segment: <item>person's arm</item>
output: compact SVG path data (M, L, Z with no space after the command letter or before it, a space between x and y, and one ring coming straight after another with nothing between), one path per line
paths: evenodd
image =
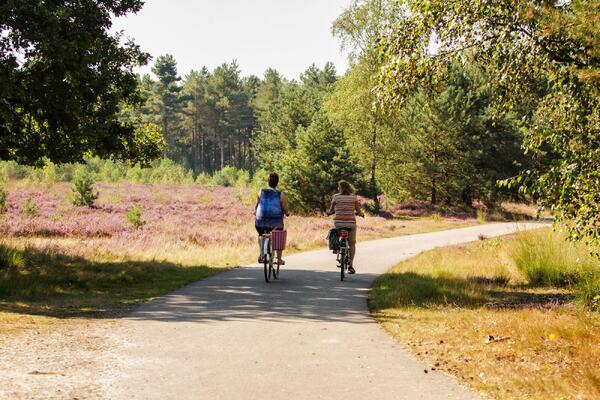
M257 200L253 211L253 215L256 215L256 211L260 202L260 195L257 195Z
M335 199L332 199L331 203L330 208L327 213L327 215L333 215L335 212Z
M282 192L281 194L280 203L285 216L289 216L290 214L288 208L286 199L284 194Z
M355 204L355 210L356 214L364 218L365 216L361 208L361 206L358 200L359 199L356 199Z

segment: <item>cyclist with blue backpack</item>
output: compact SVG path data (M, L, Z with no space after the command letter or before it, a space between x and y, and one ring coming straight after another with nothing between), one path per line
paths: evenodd
M284 216L289 216L289 213L285 196L277 187L279 182L279 175L274 172L269 174L268 181L268 188L262 188L258 196L254 211L255 219L255 226L259 236L259 245L262 254L261 238L263 234L269 233L276 228L284 229ZM282 250L277 250L277 261L280 266L285 264L282 258ZM262 256L259 256L259 263L263 263Z

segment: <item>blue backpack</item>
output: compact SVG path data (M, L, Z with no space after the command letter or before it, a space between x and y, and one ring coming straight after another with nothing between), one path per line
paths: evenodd
M256 213L257 224L267 226L273 224L278 224L282 223L284 214L281 205L281 191L274 189L262 189L260 193L259 204Z

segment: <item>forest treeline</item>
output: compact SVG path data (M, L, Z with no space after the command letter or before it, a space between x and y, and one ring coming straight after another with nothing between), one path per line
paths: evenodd
M467 2L459 0L353 0L332 24L332 33L349 55L349 70L340 76L332 64L310 66L297 79L287 79L271 68L261 76L242 76L235 61L210 70L201 66L181 77L175 57L163 54L153 59L152 75L137 76L133 71L151 58L139 46L110 31L111 16L139 12L144 1L133 0L125 4L103 1L85 8L64 1L32 7L28 2L13 2L0 10L0 19L5 22L0 48L0 76L3 83L0 105L0 160L38 167L49 161L62 164L97 158L115 161L115 172L101 175L131 177L141 181L162 180L173 167L181 168L186 181L201 181L226 168L247 181L260 172L278 170L291 205L298 210L323 209L339 178L354 182L362 195L372 198L375 209L382 194L389 201L420 199L439 204L471 206L475 200L492 206L507 197L526 196L553 210L557 219L566 223L573 238L600 237L599 210L600 85L599 0L544 1L478 0ZM153 162L158 174L140 168ZM71 41L57 40L68 33ZM127 171L126 161L136 166Z
M181 77L178 73L176 60L170 55L158 56L152 69L154 76L140 76L140 86L145 103L141 108L125 110L123 117L155 124L162 128L165 144L164 156L189 169L194 175L213 174L228 166L246 170L252 175L258 170L277 170L282 176L283 186L297 209L309 210L324 207L339 178L355 182L361 193L377 201L382 193L388 200L401 201L412 198L450 205L471 205L475 199L492 205L504 197L516 195L498 187L497 182L515 175L530 162L521 150L522 138L519 129L520 120L515 113L497 114L492 101L495 84L484 67L473 60L466 68L456 63L437 93L416 92L408 105L392 114L375 111L373 89L377 76L377 68L361 53L356 53L347 73L340 77L331 62L319 67L313 64L295 80L288 80L274 69L268 69L262 77L243 77L236 62L223 64L211 71L204 67Z

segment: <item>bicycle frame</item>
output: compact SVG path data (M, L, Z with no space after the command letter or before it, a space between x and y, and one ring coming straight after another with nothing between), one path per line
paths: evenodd
M339 264L340 270L340 275L341 281L344 281L346 272L347 272L349 266L350 248L348 238L348 232L342 229L340 236L340 249L338 253L337 260Z
M272 247L271 233L261 235L261 253L263 261L265 282L269 283L272 276L274 279L278 279L279 273L279 263L274 263L274 257Z
M271 235L269 234L263 234L261 238L262 240L262 254L263 256L272 254L271 243Z

